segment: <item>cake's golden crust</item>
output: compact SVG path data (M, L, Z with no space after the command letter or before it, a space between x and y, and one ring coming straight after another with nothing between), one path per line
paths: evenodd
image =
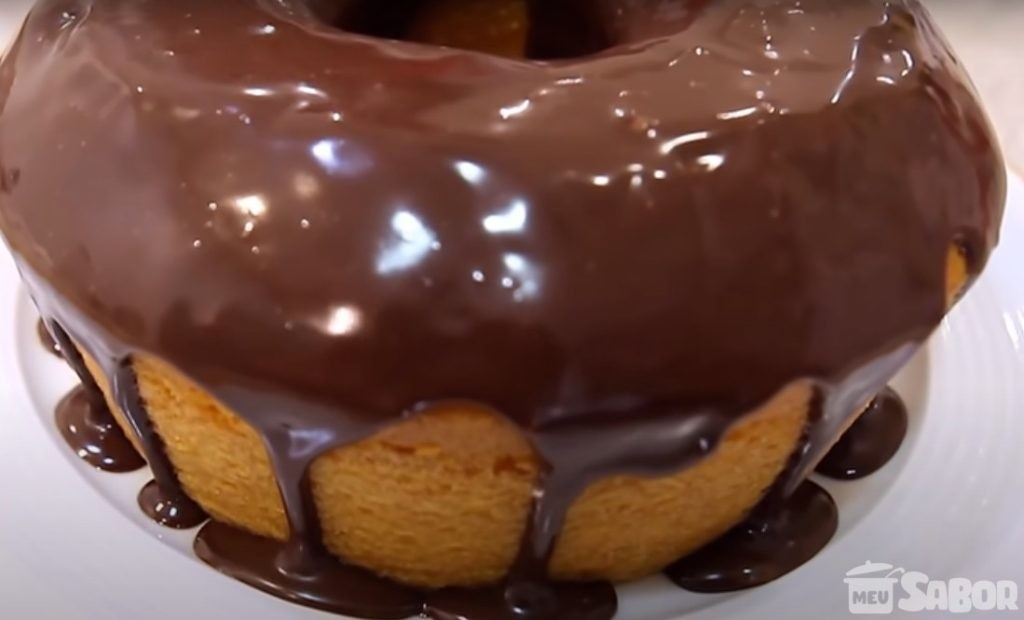
M947 258L947 267L946 288L947 306L952 306L955 301L965 288L969 277L968 265L964 250L955 245L950 247Z
M483 410L447 409L433 411L388 429L374 437L323 456L312 467L312 481L326 546L347 560L409 583L426 586L468 585L495 581L505 574L514 557L525 525L532 485L539 464L522 434L504 419ZM558 578L605 578L622 581L648 574L727 530L750 509L782 469L803 428L811 390L800 383L784 390L770 403L731 430L715 454L698 465L674 476L648 480L620 476L594 484L573 506L551 564L551 573ZM167 365L142 356L135 361L141 393L186 491L215 518L266 536L284 539L288 525L265 450L254 430ZM89 366L106 390L106 382L90 359Z
M465 408L435 410L394 426L369 439L332 452L316 460L311 473L326 546L349 561L406 582L423 586L466 585L495 581L505 574L515 555L526 522L531 487L539 466L526 439L510 423L490 412ZM550 566L553 577L628 580L656 571L674 559L710 541L742 518L777 477L798 441L807 416L812 390L808 384L794 383L730 430L715 453L696 466L672 476L655 479L616 477L595 483L573 504ZM153 358L141 356L134 360L141 393L185 490L215 518L263 535L283 539L289 530L266 452L254 430L174 369ZM950 300L963 287L967 272L963 254L950 250L948 265ZM86 363L109 395L107 382L92 359ZM124 417L112 406L123 427Z

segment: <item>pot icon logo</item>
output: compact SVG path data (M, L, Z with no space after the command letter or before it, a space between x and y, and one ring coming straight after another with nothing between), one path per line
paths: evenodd
M864 564L856 567L847 572L844 581L848 586L848 595L849 611L853 614L891 614L894 608L894 586L898 579L892 575L904 572L903 568L894 568L891 564L881 563L874 563L869 561Z

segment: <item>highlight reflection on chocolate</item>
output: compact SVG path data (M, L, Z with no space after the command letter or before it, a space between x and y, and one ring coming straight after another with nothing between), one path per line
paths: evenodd
M92 466L110 472L126 472L138 470L143 467L145 463L110 414L100 394L90 391L80 384L59 402L55 412L55 422L64 439L77 455Z
M139 506L147 516L160 524L173 529L188 529L199 525L207 520L207 516L198 505L191 501L181 502L180 498L183 494L168 495L156 481L150 481L140 491L138 498Z
M758 567L761 582L793 568L827 542L836 519L823 492L801 483L855 412L884 386L944 316L946 251L954 241L969 248L972 276L979 272L996 240L1004 195L1003 168L988 125L967 81L917 2L594 1L589 13L601 26L601 51L583 59L546 47L554 61L517 60L341 33L303 0L139 3L125 0L46 0L35 9L0 69L0 226L42 314L96 404L100 394L73 342L98 362L153 471L158 494L196 521L201 509L185 494L138 392L131 359L147 353L179 369L252 425L269 450L292 534L286 543L269 542L210 521L196 539L197 554L215 567L272 594L310 606L371 617L401 617L422 609L435 618L610 618L616 605L608 584L555 584L546 577L547 564L566 512L585 483L620 473L669 474L701 461L731 425L795 380L812 381L818 395L805 438L776 489L811 524L797 530L775 527L798 553ZM422 593L342 564L324 552L305 475L315 457L371 435L411 411L454 396L497 410L521 427L546 463L518 560L506 583L491 590ZM723 556L707 550L669 570L676 582L700 590L718 589L705 569ZM707 549L775 549L779 539L737 543L733 534ZM293 451L295 424L323 430ZM728 555L729 572L753 567L743 555ZM268 402L289 402L287 425Z

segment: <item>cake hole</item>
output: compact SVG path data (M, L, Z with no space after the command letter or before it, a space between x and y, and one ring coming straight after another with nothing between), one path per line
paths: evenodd
M465 49L509 57L534 60L564 60L592 55L614 45L592 0L347 0L306 0L320 18L343 31L390 40L400 40Z

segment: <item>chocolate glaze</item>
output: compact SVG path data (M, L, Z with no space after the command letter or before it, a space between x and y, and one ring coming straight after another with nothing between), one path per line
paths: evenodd
M200 530L193 547L199 557L219 570L241 581L284 599L328 611L364 618L402 619L417 616L423 608L423 596L418 590L401 585L358 568L344 565L329 555L316 553L308 558L306 563L296 568L298 572L281 569L281 555L291 553L286 544L250 534L212 520Z
M895 391L887 387L873 399L868 407L842 436L817 466L816 472L830 477L849 480L862 478L873 473L888 463L898 450L904 439L908 428L908 413L903 401Z
M37 322L36 327L36 332L39 342L46 351L56 356L61 357L60 347L59 346L50 333L44 321L40 318Z
M820 396L803 444L778 488L784 497L812 470L855 411L885 383L944 316L946 248L962 242L979 272L996 240L1005 189L1002 161L968 80L916 1L601 0L588 5L610 47L591 56L548 62L510 59L342 33L300 0L198 1L46 0L33 11L0 72L0 225L42 314L60 325L101 365L167 496L187 502L139 397L129 362L136 353L158 357L178 368L254 426L268 447L291 526L290 539L275 557L280 575L313 573L323 558L305 471L316 457L436 403L461 398L491 407L521 426L545 462L531 521L507 589L545 584L545 567L570 503L589 482L612 473L659 475L678 471L711 450L727 428L795 379L813 382Z
M503 583L494 586L469 590L465 589L446 589L427 594L424 614L436 620L519 620L523 618L549 618L561 620L607 620L613 617L617 609L617 598L613 586L606 582L584 583L568 583L560 582L538 583L520 582L511 584Z
M114 418L109 409L103 393L86 367L80 351L75 347L64 328L53 321L42 319L42 323L53 341L57 349L82 382L59 402L55 411L55 421L61 435L76 454L91 465L107 471L118 472L134 471L142 467L145 463Z
M112 377L111 389L115 400L139 442L146 460L154 476L154 481L141 490L138 500L140 507L151 517L163 524L173 528L188 528L200 523L206 518L202 508L187 495L178 482L177 475L160 439L151 423L138 389L136 377L128 357L123 359L108 377Z
M183 494L178 493L168 496L161 485L154 480L144 485L138 496L138 504L144 513L159 524L175 529L187 529L195 527L207 520L207 515L198 505L190 500L182 502L181 497L188 497Z
M139 504L146 514L161 523L176 528L191 527L201 522L203 511L182 489L159 436L151 424L138 388L130 356L116 356L107 348L84 347L101 366L112 396L143 452L140 456L123 432L109 409L105 396L87 366L78 341L69 335L65 325L69 325L75 333L88 333L95 327L51 291L47 292L47 287L27 266L19 265L23 278L33 291L46 297L33 298L44 316L61 316L64 323L43 319L64 358L82 382L58 406L56 414L58 429L80 457L83 450L96 462L113 461L128 467L135 463L149 465L158 489L147 487L140 492ZM88 399L87 411L76 412L63 404L71 405L79 399Z
M79 385L63 398L56 407L55 420L59 431L67 443L80 458L92 466L110 472L126 472L138 470L146 464L111 415L102 397L98 398L83 386Z
M765 584L782 576L803 564L825 546L835 533L838 523L838 515L835 503L824 489L810 481L804 481L782 504L767 506L721 538L669 567L665 573L673 582L685 589L698 592L729 592Z
M210 520L200 531L193 547L201 559L228 575L283 599L332 612L364 618L403 619L423 614L437 620L514 620L525 617L556 618L563 620L607 620L613 616L617 605L614 589L607 583L581 584L520 584L508 590L504 584L478 589L449 589L427 592L404 586L356 567L345 565L325 553L318 553L301 566L302 572L281 571L281 555L290 552L287 544L250 534L222 523Z

